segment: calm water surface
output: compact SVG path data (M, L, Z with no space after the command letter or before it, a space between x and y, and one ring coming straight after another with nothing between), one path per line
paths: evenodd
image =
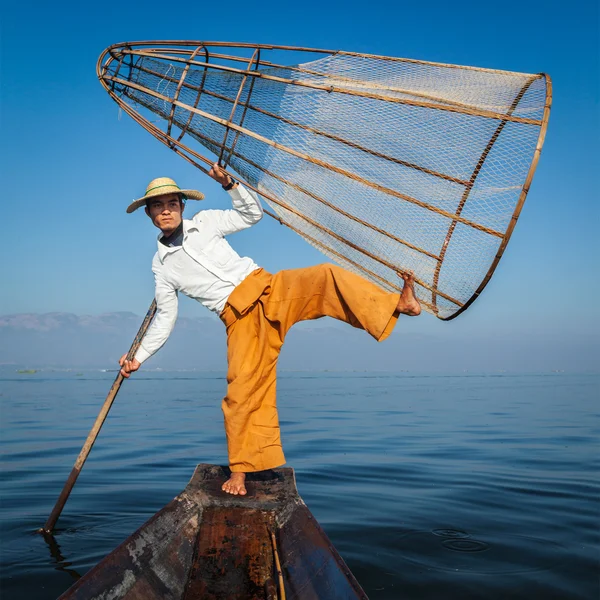
M288 465L295 468L299 491L371 599L420 598L595 599L599 598L600 451L600 377L594 375L466 376L412 376L405 374L281 373L279 387L280 414ZM124 385L59 522L54 545L33 532L45 522L116 374L91 372L21 373L0 371L1 443L3 466L0 514L2 599L54 599L185 487L198 462L223 464L226 456L220 401L226 386L220 373L141 373Z

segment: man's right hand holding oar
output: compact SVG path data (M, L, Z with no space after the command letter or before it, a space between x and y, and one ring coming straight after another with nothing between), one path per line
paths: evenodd
M120 372L125 378L129 378L131 373L136 371L141 367L141 363L135 359L135 358L131 360L127 360L127 354L124 354L119 361L121 368Z

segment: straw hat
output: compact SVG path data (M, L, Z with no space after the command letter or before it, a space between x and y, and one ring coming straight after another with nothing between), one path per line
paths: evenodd
M165 177L161 177L153 180L148 184L145 195L141 198L133 201L128 207L126 212L131 213L144 205L148 199L155 197L173 193L183 194L186 199L203 200L205 195L200 192L195 190L185 189L180 189L173 179Z

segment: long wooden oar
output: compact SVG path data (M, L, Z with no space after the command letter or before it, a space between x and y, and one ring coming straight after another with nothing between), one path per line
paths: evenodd
M81 450L79 455L49 518L40 532L47 533L51 533L58 519L71 492L96 439L124 379L123 375L119 372L111 388L96 420ZM148 328L156 312L156 302L154 299L127 354L127 360L133 359Z

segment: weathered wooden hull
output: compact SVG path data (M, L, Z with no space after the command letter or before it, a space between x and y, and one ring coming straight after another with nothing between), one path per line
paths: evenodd
M247 479L248 496L230 496L220 489L228 473L223 467L202 464L197 467L186 489L61 596L59 600L118 600L171 600L228 599L295 600L368 598L298 494L292 469L286 468L249 475ZM283 579L278 577L275 556L280 560Z

